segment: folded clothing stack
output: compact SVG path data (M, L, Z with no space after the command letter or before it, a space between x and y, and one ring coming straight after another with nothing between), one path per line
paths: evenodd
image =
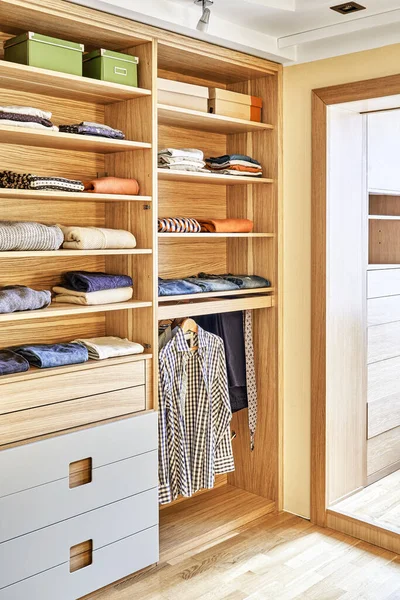
M256 160L249 156L238 154L232 154L230 155L224 155L219 157L206 159L206 168L211 171L216 173L241 176L262 177L262 165Z
M63 242L64 237L61 229L56 225L50 226L33 222L22 222L0 221L0 251L38 251L55 250L59 249Z
M74 343L60 343L58 344L40 344L24 345L17 347L10 348L10 350L24 358L31 365L40 368L48 368L74 364L85 363L88 359L88 352L86 348L80 344Z
M30 366L28 361L20 355L11 350L5 349L0 351L0 376L28 371Z
M85 191L90 193L107 194L134 195L138 195L140 190L139 184L137 180L132 178L103 177L83 182Z
M51 121L52 113L47 111L32 107L20 106L0 106L0 126L11 126L58 131L58 127L54 126Z
M100 123L92 122L85 122L85 121L78 124L74 124L62 125L59 126L59 131L65 133L83 135L87 135L103 137L114 139L118 139L122 140L125 139L125 134L121 131Z
M63 249L85 250L104 249L131 249L136 247L136 240L134 235L128 231L93 227L66 226L60 225L59 226L63 233L64 238Z
M200 223L202 232L217 233L250 233L253 229L253 222L248 219L239 219L232 218L228 219L199 219Z
M158 167L171 170L198 171L204 169L206 163L204 161L204 154L200 149L186 148L180 149L169 148L158 151Z
M30 174L20 174L9 171L2 171L0 174L0 187L5 188L32 190L53 190L71 192L80 192L84 190L84 185L81 181L68 179L59 177L47 176L38 176Z
M107 336L103 337L100 337L88 339L78 339L73 341L83 345L88 349L89 359L96 360L102 360L115 357L139 354L144 352L144 347L140 344L122 338L111 336Z
M271 287L271 282L263 277L255 275L237 275L227 274L217 275L204 273L200 273L196 276L189 277L182 279L158 279L158 296L169 296L212 292L231 291L245 289L254 289L267 287Z
M127 301L131 299L133 295L133 282L130 276L122 275L117 275L98 272L74 271L65 273L61 285L53 287L53 291L56 295L52 301L59 303L67 303L83 305L92 305L109 304Z
M196 219L186 218L177 217L175 218L168 218L158 219L158 233L198 233L202 230L200 224Z
M47 290L37 291L25 286L16 285L18 286L6 286L0 289L0 314L3 314L22 311L43 309L51 304L51 292Z

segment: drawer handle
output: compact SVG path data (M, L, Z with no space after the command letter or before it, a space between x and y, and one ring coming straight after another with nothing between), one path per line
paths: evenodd
M127 76L127 70L126 68L118 67L114 67L114 74L120 75Z
M70 573L72 573L82 569L92 564L93 560L93 540L87 540L70 548Z
M92 458L87 458L81 460L70 463L69 468L69 489L85 485L92 482Z

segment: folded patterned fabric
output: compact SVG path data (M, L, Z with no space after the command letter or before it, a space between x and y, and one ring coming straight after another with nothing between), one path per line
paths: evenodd
M19 311L36 310L47 307L51 302L51 292L46 290L41 291L37 291L25 286L7 286L0 289L0 313L10 313Z
M226 166L217 166L219 167L211 166L207 165L206 168L211 171L218 172L226 170L234 170L243 172L254 173L261 173L262 171L261 167L245 166L236 164L232 165L228 163Z
M88 352L86 348L80 344L72 343L61 343L57 344L39 344L27 345L11 348L11 350L24 358L32 365L41 368L48 368L66 365L83 363L88 360Z
M104 177L84 182L84 188L86 192L105 194L136 195L138 195L140 190L139 185L136 179L130 178Z
M0 376L5 375L28 371L30 366L28 361L22 356L10 350L4 349L6 350L0 350Z
M53 290L57 295L53 298L53 302L84 305L93 305L110 304L128 301L133 297L133 287L126 287L110 289L86 293L68 289L61 286L55 286Z
M84 186L82 182L78 180L72 180L64 178L56 177L45 177L35 176L31 175L29 182L29 189L36 190L54 190L72 192L80 192L84 191Z
M89 135L109 138L116 139L125 139L125 136L123 132L98 123L86 124L83 122L79 124L63 125L59 125L59 131L65 133L75 134L82 135Z
M41 117L29 115L20 114L5 112L0 112L0 120L5 120L23 122L27 122L38 123L46 127L53 127L53 123L49 119L45 119Z
M201 292L213 292L226 291L239 290L239 286L233 282L222 278L205 278L191 277L189 278L185 278L185 281L194 284L199 287Z
M43 125L40 123L34 122L20 121L16 121L9 119L2 119L0 122L0 126L8 126L28 128L39 129L46 130L59 131L59 127L52 125L51 127Z
M29 174L21 174L15 173L11 171L0 171L0 187L4 188L23 189L30 189L30 180L32 176Z
M101 272L74 271L63 274L63 281L62 286L68 289L83 292L92 292L133 286L133 281L131 277L124 275L109 274Z
M207 168L214 170L224 169L225 168L242 167L257 170L262 170L262 166L248 161L238 160L234 160L218 163L212 163L207 160Z
M33 222L22 222L0 221L0 251L35 251L56 250L60 248L64 238L62 230L57 225L51 226Z
M0 106L0 112L4 112L22 115L27 115L39 117L50 120L52 117L52 113L48 111L44 111L40 109L32 107L26 106L16 106L10 105L12 106Z
M195 219L177 217L175 218L168 218L158 219L158 233L197 233L201 231L200 223Z
M166 279L158 278L158 296L170 296L188 294L192 294L199 293L203 291L201 287L195 283L189 280L173 279Z
M64 235L64 239L63 248L68 249L84 250L103 249L123 249L136 247L136 240L134 235L128 231L122 230L88 227L71 226L67 227L59 225Z
M217 157L211 157L206 159L206 163L213 164L219 165L217 164L231 163L235 161L239 161L256 165L261 167L261 163L260 163L255 159L249 156L240 154L232 154L228 155L224 155Z
M110 336L87 339L80 339L74 340L74 343L78 343L83 345L88 349L89 359L96 360L101 360L121 356L140 354L144 352L144 347L140 344L122 338Z
M221 233L247 233L253 231L253 222L248 219L199 219L200 224L202 232Z
M262 172L261 171L257 172L248 171L247 168L245 171L241 171L234 169L232 169L228 168L230 169L214 170L212 168L211 172L212 172L224 175L241 176L257 177L261 177L262 176Z
M204 161L204 154L201 150L192 148L183 148L179 149L171 148L166 148L158 152L158 156L166 158L168 157L177 158L187 158L193 160Z
M255 275L236 275L230 274L216 275L212 275L205 273L199 273L198 276L200 279L204 278L208 280L211 276L212 277L222 278L229 282L233 283L241 289L254 289L264 287L271 287L271 282L263 277Z

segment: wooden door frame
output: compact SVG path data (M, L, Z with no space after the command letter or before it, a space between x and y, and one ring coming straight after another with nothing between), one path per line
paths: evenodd
M312 233L311 258L312 265L311 314L311 522L324 527L330 524L327 511L326 461L327 457L326 446L327 433L326 422L326 308L327 296L326 292L327 276L326 259L327 227L327 110L329 106L350 102L378 98L400 94L400 74L391 76L312 90L312 217L311 221Z

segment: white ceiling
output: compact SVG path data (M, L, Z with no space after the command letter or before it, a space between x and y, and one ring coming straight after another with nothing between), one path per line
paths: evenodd
M271 59L287 65L353 52L400 42L400 0L356 0L367 9L344 17L329 7L340 3L344 0L213 0L209 30L206 34L196 31L196 24L201 14L201 8L194 5L193 0L101 0L69 0L75 3L90 6L167 29Z

